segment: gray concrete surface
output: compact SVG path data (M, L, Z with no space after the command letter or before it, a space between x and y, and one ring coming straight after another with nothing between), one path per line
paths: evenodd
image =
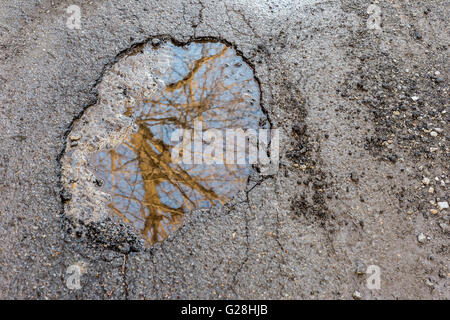
M376 1L382 12L382 32L367 29L369 0L325 1L178 1L149 1L101 0L97 1L3 0L0 10L0 274L0 299L120 299L193 298L352 299L353 291L360 291L363 299L449 299L449 211L437 209L437 201L448 201L448 90L449 2L441 0L392 2L383 0ZM247 189L222 209L192 213L176 235L150 250L133 251L95 238L93 228L73 230L64 215L61 199L60 168L59 158L70 124L86 107L96 102L96 87L106 69L128 48L157 36L183 42L202 37L211 37L225 41L236 47L252 65L261 84L262 100L274 126L282 129L281 166L277 175L265 178L254 176ZM355 268L362 263L381 267L381 290L371 290L366 287L366 276L355 274ZM76 263L85 264L80 290L69 290L66 285L66 268ZM82 28L74 31L66 27L66 8L74 3L82 9ZM422 244L416 240L419 232L427 236ZM422 182L424 177L431 179L427 185ZM436 137L429 133L440 128Z

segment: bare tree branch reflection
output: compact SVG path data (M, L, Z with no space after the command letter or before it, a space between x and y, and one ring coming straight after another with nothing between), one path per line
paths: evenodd
M118 147L113 150L96 154L93 160L94 172L106 182L104 186L113 197L109 206L112 211L127 222L133 223L151 244L165 239L171 230L175 230L181 225L184 214L195 208L205 208L225 202L243 187L250 168L246 165L190 165L173 163L171 157L172 144L169 136L176 128L193 129L195 119L202 121L203 129L256 128L262 115L259 105L255 102L259 100L259 91L251 70L233 50L223 44L215 43L195 43L183 48L173 46L174 59L172 65L172 71L166 75L165 81L170 84L160 91L151 99L142 99L135 106L128 108L127 115L134 116L139 129Z

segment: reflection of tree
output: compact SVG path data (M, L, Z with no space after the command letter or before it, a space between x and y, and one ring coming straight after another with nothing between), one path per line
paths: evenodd
M194 120L201 120L205 129L213 128L256 127L260 116L258 107L248 102L258 91L250 70L241 69L242 61L229 48L221 44L191 44L189 52L181 48L173 47L175 58L173 64L173 74L168 75L166 80L172 83L150 100L141 100L138 104L127 111L127 115L134 114L139 129L126 141L114 150L99 153L95 158L96 171L105 181L105 185L114 198L108 207L126 221L135 223L150 243L160 241L167 237L169 230L179 226L186 211L194 208L210 206L214 203L223 201L232 196L244 181L248 168L233 166L174 164L171 158L171 150L170 133L176 128L193 129Z

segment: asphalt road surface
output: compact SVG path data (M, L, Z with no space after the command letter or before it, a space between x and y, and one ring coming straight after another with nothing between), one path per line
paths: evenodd
M0 14L0 299L65 299L256 298L267 299L449 299L449 247L448 170L448 127L449 97L448 93L449 1L440 0L416 1L375 1L375 8L369 0L325 1L318 0L148 1L102 0L91 1L2 0ZM253 69L261 87L261 102L274 128L281 129L280 169L272 176L253 176L247 188L222 208L192 212L175 235L150 249L142 249L120 224L74 227L64 213L60 156L72 121L97 100L97 87L105 73L131 46L157 38L182 43L205 38L225 42L240 52ZM68 287L68 268L73 265L81 267L80 289ZM81 28L68 28L68 6L79 5ZM379 266L380 289L367 286L367 266ZM112 236L102 239L102 227Z

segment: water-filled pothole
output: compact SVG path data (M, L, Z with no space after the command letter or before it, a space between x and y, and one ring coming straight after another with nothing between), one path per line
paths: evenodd
M133 225L150 244L161 241L180 226L184 215L192 209L210 207L223 204L243 188L252 169L247 157L245 163L238 164L222 161L227 156L214 149L208 162L207 155L213 145L225 145L226 129L256 129L267 126L267 120L260 107L260 91L251 68L233 48L219 42L201 41L179 46L168 41L157 44L146 44L124 56L106 72L99 86L99 96L96 104L88 108L74 124L68 138L66 151L62 159L63 170L62 181L65 188L71 194L70 201L65 202L65 211L67 215L85 222L98 222L108 214L114 215ZM180 145L185 146L187 140L195 152L188 155L186 151L174 152ZM209 132L218 133L208 140L204 134ZM180 141L174 140L175 131L179 135ZM199 132L203 134L203 139L197 137ZM195 149L196 143L200 143L200 149ZM223 140L218 138L223 131Z

